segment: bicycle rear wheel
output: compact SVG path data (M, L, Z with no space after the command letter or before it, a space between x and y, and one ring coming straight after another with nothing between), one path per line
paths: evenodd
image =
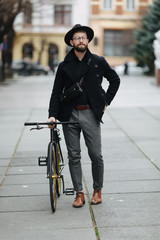
M51 208L54 213L56 209L57 197L57 160L56 155L57 157L56 150L54 143L50 143L48 149L48 168L49 182L50 198Z

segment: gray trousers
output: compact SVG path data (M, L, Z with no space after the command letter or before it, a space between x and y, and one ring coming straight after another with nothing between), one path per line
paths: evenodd
M89 156L91 160L92 171L93 183L93 188L98 190L103 187L103 176L104 168L102 155L101 150L101 133L100 122L96 118L94 114L91 109L81 110L76 110L74 109L71 114L70 121L79 121L79 124L71 125L63 125L63 131L68 152L69 166L71 177L75 191L79 191L83 190L82 181L81 155L80 138L81 131L82 131L88 151Z

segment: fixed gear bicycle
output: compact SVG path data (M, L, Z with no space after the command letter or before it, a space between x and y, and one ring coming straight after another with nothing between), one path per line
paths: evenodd
M57 197L60 197L61 191L61 187L63 184L63 192L67 195L74 195L74 189L72 188L65 188L64 179L62 173L64 166L64 161L61 149L60 142L60 131L57 127L58 124L77 124L77 122L31 122L27 122L23 124L26 126L36 126L30 129L31 130L40 130L44 128L43 125L55 125L53 126L55 127L50 130L50 141L48 145L47 157L40 157L38 158L38 162L39 166L47 166L47 177L49 180L49 184L50 200L52 212L55 212L56 209Z

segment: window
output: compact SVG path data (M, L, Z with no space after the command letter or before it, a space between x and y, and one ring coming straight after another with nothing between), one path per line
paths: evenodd
M135 10L135 0L127 0L126 3L127 4L126 7L127 10L131 11Z
M111 10L112 8L112 0L103 0L103 6L105 10Z
M71 5L55 5L55 24L62 25L71 25Z
M133 33L132 31L127 31L113 30L115 31L109 30L105 30L104 33L104 53L102 53L106 56L132 56L131 50L131 46L134 42Z
M33 55L33 53L34 47L32 43L25 43L23 46L22 50L22 54L23 58L28 58L32 59Z

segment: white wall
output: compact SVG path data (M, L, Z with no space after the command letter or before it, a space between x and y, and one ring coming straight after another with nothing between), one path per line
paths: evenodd
M72 4L72 16L71 25L74 26L75 24L88 25L89 23L89 5L90 1L88 0L44 0L42 5L42 0L29 0L32 2L33 6L32 24L31 29L28 25L27 29L23 29L23 13L20 13L16 18L15 23L14 21L15 30L24 32L24 31L41 32L67 32L65 31L71 28L69 25L68 27L64 26L54 26L54 4Z
M90 1L88 0L74 0L73 2L73 6L72 21L73 25L78 24L84 25L88 25L89 23L89 5Z

